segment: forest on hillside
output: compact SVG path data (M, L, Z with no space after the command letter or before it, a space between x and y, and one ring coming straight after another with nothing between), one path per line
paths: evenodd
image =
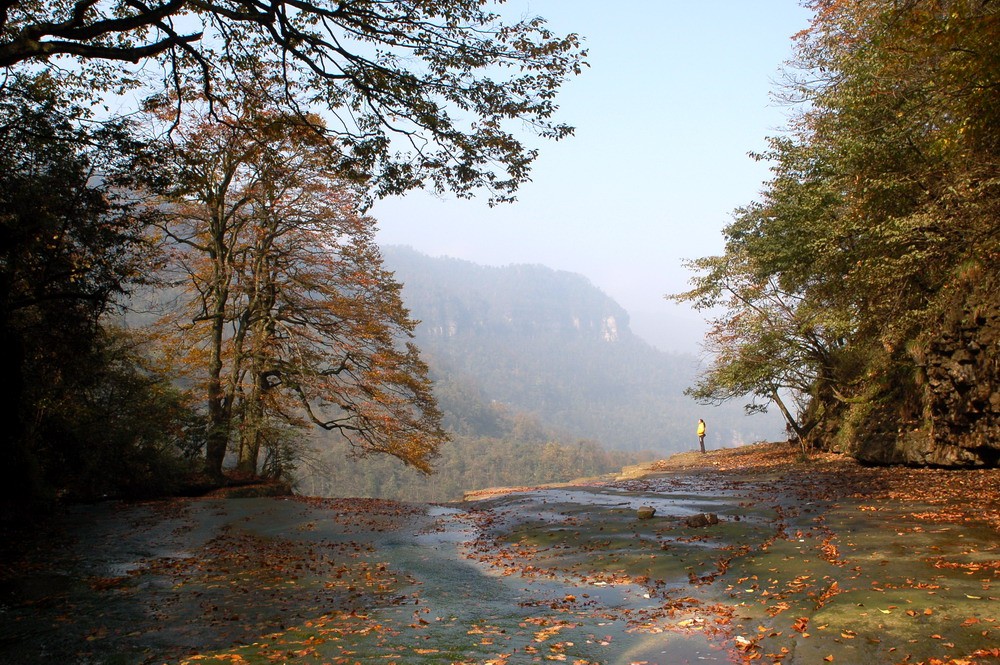
M664 455L696 446L695 427L700 416L712 423L710 442L715 448L783 437L784 427L777 412L747 418L741 403L702 407L683 392L697 379L700 360L692 355L659 351L632 332L627 311L582 275L535 265L484 266L452 258L433 258L404 247L383 247L384 262L403 284L402 298L411 315L419 321L414 338L429 363L439 398L456 392L453 382L477 386L489 400L533 416L547 427L573 437L596 441L607 448Z
M430 477L390 456L370 456L360 459L347 456L348 448L334 437L311 437L314 453L306 457L295 475L297 491L310 496L337 497L365 497L426 502L457 501L467 492L494 487L534 486L617 474L626 466L658 458L654 453L612 450L593 440L579 439L545 426L531 415L515 412L486 398L478 387L451 381L439 397L444 416L443 425L449 436L449 442L441 447L434 461L434 475Z

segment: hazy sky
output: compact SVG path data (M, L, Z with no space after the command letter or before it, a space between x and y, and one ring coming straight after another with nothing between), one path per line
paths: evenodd
M583 274L633 314L633 327L641 334L652 326L676 325L676 350L694 350L690 330L679 324L678 317L693 321L701 318L664 300L664 294L685 290L690 276L680 262L722 251L721 231L735 209L754 200L768 176L767 166L753 161L747 153L764 149L766 137L780 132L789 111L772 100L783 62L791 56L791 36L808 25L809 13L794 0L617 0L513 0L509 5L546 18L556 33L576 32L585 38L590 68L563 88L558 119L577 127L575 136L559 142L537 142L541 155L517 202L489 209L486 200L437 199L423 192L379 202L372 212L380 224L379 243L408 245L431 256L450 256L490 265L536 263Z

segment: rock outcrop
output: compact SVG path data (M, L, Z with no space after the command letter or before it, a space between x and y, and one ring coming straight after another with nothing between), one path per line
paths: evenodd
M942 317L933 337L922 342L912 354L917 362L922 412L912 427L901 431L876 434L861 442L854 454L861 461L869 463L953 467L995 466L1000 462L1000 306L994 289L996 280L982 279L965 298L953 304Z
M1000 302L981 302L973 308L966 307L953 327L930 344L926 364L925 414L933 426L926 436L938 451L932 454L934 464L977 464L995 465L1000 457Z

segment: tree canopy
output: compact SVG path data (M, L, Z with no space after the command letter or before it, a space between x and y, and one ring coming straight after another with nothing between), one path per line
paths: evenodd
M760 201L739 210L725 230L726 255L694 261L694 289L677 297L708 309L725 306L708 341L720 353L696 392L704 398L728 398L740 393L767 394L776 386L794 392L802 406L791 422L802 434L815 428L813 441L887 460L981 463L996 459L987 432L995 431L1000 404L989 405L989 396L997 387L994 346L990 341L997 314L983 299L983 285L996 283L1000 234L1000 62L995 45L1000 42L1000 13L993 2L910 0L887 3L870 0L816 0L812 25L797 38L797 54L783 94L802 105L786 136L772 141L773 176ZM962 393L969 374L987 397L962 397L958 422L942 416L943 378L927 379L937 366ZM961 356L950 346L961 337L963 348Z
M394 194L425 185L466 196L485 188L498 200L507 200L527 177L537 152L516 136L525 127L546 138L565 138L572 128L554 120L556 92L568 77L580 73L585 55L577 35L557 36L537 16L506 23L487 0L354 0L347 2L332 0L165 0L150 3L125 0L0 1L0 66L8 69L42 63L62 71L64 82L91 97L95 90L117 92L144 86L177 91L193 88L216 105L227 105L226 89L256 80L261 71L277 72L284 83L268 102L306 117L311 111L323 114L325 122L317 125L339 157L340 174L364 181L375 196Z

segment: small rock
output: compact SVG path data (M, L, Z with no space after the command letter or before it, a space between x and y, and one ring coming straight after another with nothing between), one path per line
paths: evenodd
M719 518L714 513L703 513L701 514L691 516L685 519L685 524L690 527L694 528L698 528L720 523L719 522Z
M643 506L637 509L637 515L639 519L648 519L653 517L655 513L655 508L648 506Z

